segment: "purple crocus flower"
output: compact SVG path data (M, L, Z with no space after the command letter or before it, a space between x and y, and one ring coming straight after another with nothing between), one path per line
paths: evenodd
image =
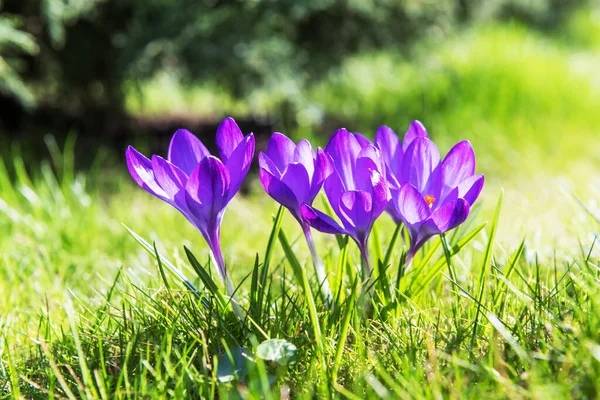
M183 128L175 132L170 143L167 160L155 154L149 159L130 146L125 153L129 171L136 183L149 193L170 204L182 213L203 235L214 257L218 272L225 283L229 294L233 295L234 289L227 273L220 246L220 229L223 216L227 205L239 189L248 171L254 155L255 141L252 133L244 136L234 120L228 117L217 127L216 142L221 158L213 156L196 136Z
M424 126L418 121L413 121L405 135L402 142L393 130L386 126L382 126L377 130L374 141L375 146L379 149L387 167L387 178L392 198L397 198L400 187L400 182L402 179L402 162L405 153L413 140L419 137L424 138L428 138L428 134ZM401 223L401 217L390 200L386 210L396 224Z
M326 299L331 300L331 293L327 279L324 265L317 253L308 223L304 220L301 214L301 204L311 205L332 170L330 159L320 147L316 153L310 143L306 139L302 140L296 145L291 139L277 132L272 135L267 147L266 153L261 152L259 156L260 174L260 181L266 192L275 200L288 209L300 224L302 228L310 250L317 276L321 284L323 294Z
M392 176L388 177L392 191L392 198L389 205L390 213L396 222L403 222L408 230L411 241L407 257L407 265L411 261L415 254L430 238L453 229L465 221L469 214L470 208L477 199L484 185L484 175L475 174L475 155L471 145L467 140L454 145L442 162L436 144L427 138L426 132L418 122L410 126L419 134L408 137L410 143L402 153L390 151L385 159ZM391 130L387 131L380 130L381 136L376 141L381 148L394 148L387 143L400 143L391 137Z
M300 208L303 203L311 205L332 170L329 157L319 148L316 153L309 142L305 139L300 141L297 145L290 139L281 133L276 132L272 135L267 147L266 153L261 152L259 156L260 174L260 180L266 192L275 200L288 209L301 224L305 224L300 212Z
M325 149L326 153L331 156L334 166L334 170L325 182L325 192L333 210L341 221L341 225L324 213L307 204L302 205L301 212L305 220L314 228L324 233L337 234L347 234L355 240L361 252L365 268L365 274L369 277L371 270L367 247L367 242L374 222L384 211L390 198L390 194L386 180L386 167L378 149L367 140L349 132L345 129L340 129L333 135Z

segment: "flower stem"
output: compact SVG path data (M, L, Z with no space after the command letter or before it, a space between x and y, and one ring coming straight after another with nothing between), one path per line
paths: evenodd
M327 302L332 302L332 295L325 268L324 264L321 258L318 256L310 228L308 224L302 221L300 223L302 227L312 258L316 274L320 285L323 298Z
M361 254L362 262L362 276L363 282L371 278L373 270L370 260L368 248L367 244L367 240L365 240L364 243L359 243L358 246Z
M218 246L219 241L217 239L217 245L211 244L211 251L220 276L224 282L228 296L231 298L231 303L234 311L237 316L243 321L245 318L243 311L239 305L234 286L227 273L226 266L222 254L221 250L219 244Z

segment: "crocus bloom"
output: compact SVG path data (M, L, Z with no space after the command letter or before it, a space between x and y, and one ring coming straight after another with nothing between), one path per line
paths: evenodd
M349 132L345 129L340 129L333 135L325 149L326 153L331 156L334 166L334 170L325 182L325 192L333 210L341 221L341 225L324 213L306 204L302 205L301 212L306 221L314 228L324 233L337 234L347 234L355 240L361 252L367 277L371 272L367 248L367 242L374 222L384 211L390 198L390 194L386 180L386 168L378 149L369 142Z
M417 137L428 138L428 133L422 124L418 121L413 121L405 135L402 142L393 130L386 126L382 126L377 130L374 141L376 147L379 149L387 167L387 178L392 198L397 198L400 187L399 181L402 179L402 162L404 155L412 141ZM393 201L390 201L386 210L396 224L401 223L401 217L393 205Z
M135 182L149 193L170 204L182 213L203 235L214 257L218 273L225 282L229 295L233 294L234 288L228 276L220 247L220 230L222 218L227 205L239 189L248 171L254 155L255 141L253 134L244 136L232 118L227 118L217 127L216 142L221 158L213 156L196 136L184 129L177 130L171 139L167 159L154 155L149 159L130 146L125 153L129 171Z
M260 173L260 181L266 192L275 200L288 209L301 225L306 238L325 299L331 300L331 294L322 260L318 257L309 226L302 217L300 209L302 204L312 205L315 198L332 169L329 157L319 148L316 154L308 140L302 140L296 145L291 139L277 132L272 135L267 147L266 153L260 152L259 157Z
M411 261L415 254L430 238L453 229L465 221L469 214L470 208L479 196L484 184L484 175L475 174L475 156L471 144L467 141L460 142L451 149L443 161L435 144L429 139L421 125L413 123L412 128L418 128L421 134L408 136L409 144L403 153L397 152L395 157L392 151L386 158L386 162L393 176L388 178L392 187L392 198L390 202L391 215L397 222L402 221L408 230L411 241L407 257L407 264ZM396 149L399 141L392 138L390 131L382 132L377 144L381 147L393 148L393 145L385 145L382 143L396 143Z

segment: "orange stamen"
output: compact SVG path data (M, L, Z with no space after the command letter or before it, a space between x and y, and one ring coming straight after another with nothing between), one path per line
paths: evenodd
M429 195L425 195L424 198L426 202L430 209L431 207L432 209L433 203L434 203L436 199L433 196Z

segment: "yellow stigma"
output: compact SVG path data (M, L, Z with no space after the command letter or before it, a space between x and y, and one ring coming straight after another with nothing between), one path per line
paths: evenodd
M434 203L436 199L433 196L429 195L425 195L424 198L426 202L430 209L431 207L432 209L433 203Z

